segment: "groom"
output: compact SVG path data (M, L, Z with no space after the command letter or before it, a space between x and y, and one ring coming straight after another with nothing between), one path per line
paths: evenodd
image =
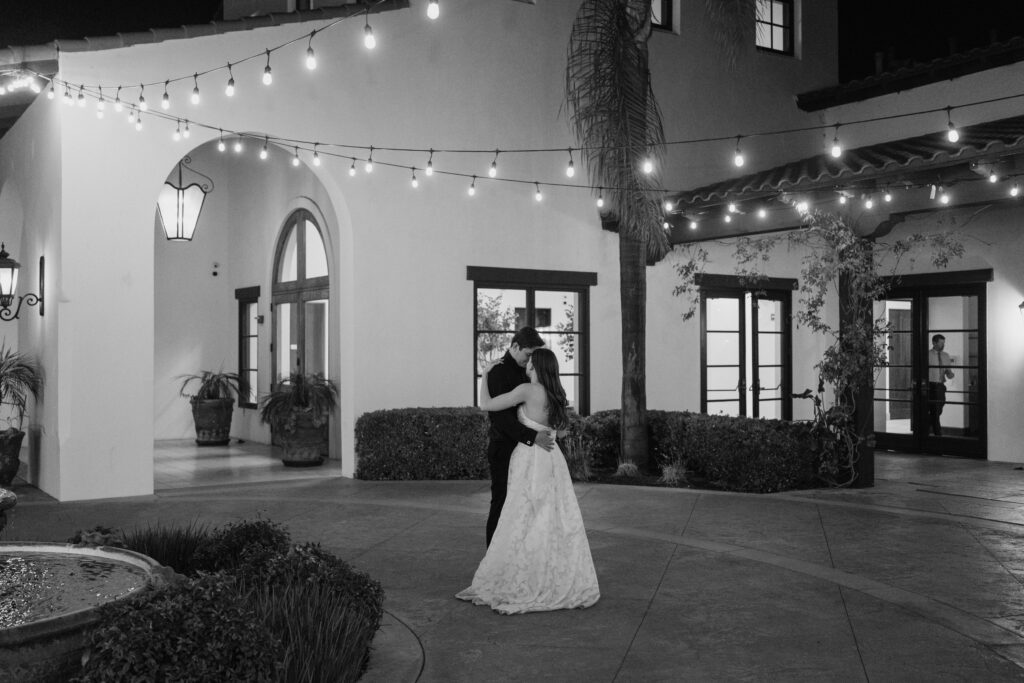
M531 447L535 444L547 451L553 450L554 440L550 432L538 432L523 425L517 418L517 406L505 410L488 412L491 424L487 452L492 484L491 488L492 496L486 530L486 542L489 546L501 513L507 491L509 463L513 451L519 441ZM507 393L519 385L529 381L525 371L528 360L535 349L544 346L544 342L533 327L523 327L513 336L509 348L501 360L488 374L488 391L492 397Z

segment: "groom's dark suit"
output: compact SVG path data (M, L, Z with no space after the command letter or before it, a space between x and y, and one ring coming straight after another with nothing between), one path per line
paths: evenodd
M486 541L489 546L498 522L507 493L508 472L511 455L519 441L532 447L538 433L520 423L517 416L517 406L500 411L493 411L488 413L491 425L489 433L488 458L490 468L492 496L486 530ZM488 375L488 389L490 396L495 397L510 391L519 385L529 381L524 369L518 365L510 353L506 352L500 364L491 369Z

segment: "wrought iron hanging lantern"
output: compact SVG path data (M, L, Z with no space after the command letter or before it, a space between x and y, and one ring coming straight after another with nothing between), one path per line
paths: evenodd
M177 184L169 180L165 182L158 199L158 212L166 237L170 241L191 241L207 194L212 192L214 184L212 179L189 166L192 160L190 156L185 156L177 164ZM204 178L207 182L191 182L186 185L183 180L183 173L186 170Z
M17 298L17 306L12 310L16 295L20 265L16 260L12 259L6 250L4 243L0 243L0 320L9 321L18 318L22 304L38 305L40 317L44 314L43 299L43 288L45 259L41 255L39 261L39 294L27 293Z

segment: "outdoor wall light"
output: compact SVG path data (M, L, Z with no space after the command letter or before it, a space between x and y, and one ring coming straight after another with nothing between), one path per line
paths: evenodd
M1019 311L1023 321L1024 319L1024 301L1022 301L1019 305Z
M190 167L191 157L186 156L178 162L177 185L170 180L166 181L158 198L158 212L167 240L172 241L191 241L206 195L213 191L213 180L204 174ZM196 174L210 182L192 182L187 185L183 182L183 173L184 169Z
M6 252L4 243L0 243L0 320L9 321L18 318L23 303L30 306L38 304L40 317L44 314L43 293L45 258L40 255L39 262L39 294L27 293L17 298L17 306L12 311L11 307L14 302L16 294L20 264L16 261Z

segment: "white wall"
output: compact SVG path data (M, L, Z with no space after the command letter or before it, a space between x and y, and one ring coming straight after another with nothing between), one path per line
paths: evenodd
M140 133L112 113L99 122L91 111L49 103L61 120L63 185L62 263L60 436L62 500L151 493L153 439L188 435L187 401L176 396L175 375L234 362L235 287L262 284L261 311L269 301L271 248L282 220L304 201L326 215L332 273L333 347L343 404L334 430L344 473L354 472L354 420L368 410L409 406L469 405L473 395L472 357L472 283L465 279L466 266L596 271L599 284L591 290L591 405L594 410L618 406L620 387L617 237L601 230L589 191L546 186L544 202L534 202L532 181L562 183L565 154L500 156L501 177L528 181L521 184L493 182L485 175L494 153L434 155L435 169L479 175L476 198L466 197L467 179L436 174L410 189L409 166L424 167L426 155L377 151L377 171L348 178L349 159L328 158L328 152L366 154L322 146L323 167L294 171L279 158L260 163L250 142L244 160L219 159L208 143L218 135L198 124L258 134L358 145L423 148L568 147L574 144L562 112L565 50L576 4L449 1L439 22L425 20L423 2L370 18L380 44L372 54L361 47L362 21L345 22L314 39L320 67L312 74L302 67L305 42L273 54L274 85L260 85L264 56L234 67L238 95L223 97L225 72L200 77L201 106L187 104L192 78L172 85L173 115L191 119L197 166L217 181L192 245L165 244L155 228L155 201L161 185L187 147L170 141L175 123L148 119ZM749 52L738 71L726 70L702 36L699 2L687 0L682 35L656 35L651 50L655 86L672 139L769 123L795 125L817 119L794 109L793 93L827 84L834 74L834 3L814 3L803 58L789 59ZM253 55L322 25L309 23L87 53L63 53L61 77L73 83L114 85L161 81ZM697 323L681 323L670 262L649 269L648 393L651 407L694 407L699 384L693 370ZM673 150L664 182L677 188L724 176L731 150ZM782 162L793 150L779 145L752 157L751 168ZM249 411L239 411L236 433L258 439L262 433ZM269 320L260 361L269 369ZM156 107L163 88L147 87L146 98ZM126 86L121 98L134 101L139 89ZM223 264L217 279L209 275L214 261Z

